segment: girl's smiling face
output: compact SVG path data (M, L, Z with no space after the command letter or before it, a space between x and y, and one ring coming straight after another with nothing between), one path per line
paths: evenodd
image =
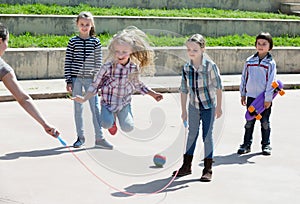
M93 25L92 24L92 20L90 19L80 18L77 23L77 25L80 35L80 37L86 38L90 36L89 35L91 29Z
M114 45L115 60L120 64L125 65L128 63L130 56L132 52L131 47L128 43L122 42L123 43L117 42Z

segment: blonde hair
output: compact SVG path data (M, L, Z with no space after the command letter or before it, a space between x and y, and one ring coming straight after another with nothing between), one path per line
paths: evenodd
M203 35L199 34L194 34L190 37L189 37L187 41L186 42L186 43L191 42L197 43L200 47L201 48L205 48L206 46L206 41ZM203 53L203 57L204 55L207 59L212 61L212 60L208 54L204 52Z
M115 54L114 46L117 42L119 44L124 43L128 43L131 47L132 52L130 56L131 60L139 65L140 71L143 71L144 68L148 66L153 65L154 57L154 52L150 45L147 35L145 33L134 26L130 26L114 35L108 46L108 56L106 60L112 60L112 59Z
M198 44L199 44L200 48L205 48L206 44L205 38L200 34L193 34L186 42L186 43L189 42L194 42Z
M92 26L90 31L89 36L94 37L96 36L95 26L94 19L93 15L89 12L84 11L82 12L77 16L76 21L76 25L80 19L86 19L91 20L91 22Z

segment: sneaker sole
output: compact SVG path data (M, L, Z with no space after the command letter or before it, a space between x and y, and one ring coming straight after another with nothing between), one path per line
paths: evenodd
M80 145L79 146L77 145L73 145L73 148L79 148L85 145L84 144Z
M96 148L106 149L111 150L114 148L112 147L108 147L99 145L95 145Z
M241 152L239 151L236 153L241 155L242 154L246 154L251 152L251 150L247 151L245 151Z
M263 150L262 154L266 156L270 156L272 154L269 152L264 152Z
M181 177L186 176L192 174L192 172L187 172L189 173L179 174L179 173L175 176L177 177ZM173 172L172 176L174 177L177 171L176 171L174 172Z
M211 179L203 178L198 179L202 182L211 182Z

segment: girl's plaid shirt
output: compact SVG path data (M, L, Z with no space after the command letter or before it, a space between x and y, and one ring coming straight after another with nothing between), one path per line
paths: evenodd
M189 94L190 102L194 106L199 109L201 103L205 109L208 109L216 106L216 89L221 89L223 88L221 79L218 67L213 61L208 59L204 54L201 68L197 69L189 62L185 64L182 70L182 77L180 91L183 93Z
M120 64L116 64L109 62L103 65L100 69L94 81L90 87L89 86L88 92L91 92L95 94L100 90L101 94L101 104L105 106L112 112L116 112L121 110L125 106L130 103L132 98L131 95L136 91L137 91L143 94L147 94L150 89L144 83L139 80L139 73L138 66L131 62L128 63L124 66Z

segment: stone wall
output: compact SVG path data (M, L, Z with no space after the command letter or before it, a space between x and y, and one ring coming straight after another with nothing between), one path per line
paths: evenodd
M196 33L200 33L206 36L214 37L230 35L238 35L247 34L253 36L255 36L262 31L269 32L274 36L289 35L291 36L300 35L300 20L261 19L233 19L211 18L177 18L155 17L109 16L95 16L95 24L97 33L108 33L113 34L125 28L125 27L133 25L145 31L150 34L163 34L180 35L184 36ZM18 35L27 32L38 34L71 35L77 31L75 24L76 16L62 15L16 15L0 14L0 22L6 25L11 33Z
M19 79L48 79L63 78L63 70L65 54L65 48L48 49L38 48L34 49L30 48L18 49L9 48L3 56L3 59L13 67ZM220 69L221 74L240 74L242 70L246 58L255 53L255 47L208 47L206 50L207 54L213 59ZM180 75L183 64L187 61L186 48L184 47L159 47L155 49L156 60L155 58L155 76L173 76ZM277 63L278 73L287 74L300 73L300 48L287 47L276 47L271 51ZM106 57L107 53L107 49L103 47L103 56Z

